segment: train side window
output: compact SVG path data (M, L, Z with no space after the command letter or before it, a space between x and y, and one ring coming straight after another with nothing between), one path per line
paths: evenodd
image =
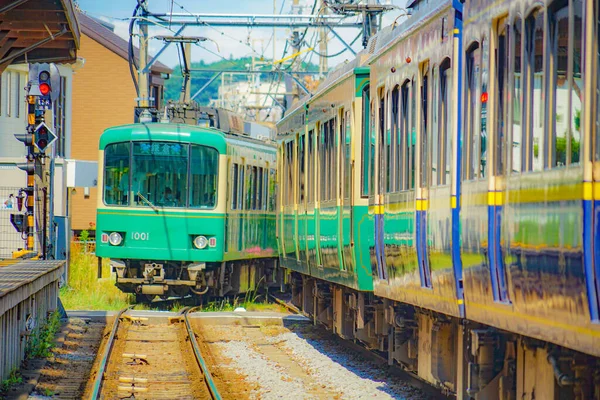
M478 169L479 157L478 145L479 139L478 130L479 126L478 109L480 98L478 95L480 66L480 50L479 43L475 42L468 48L466 55L466 82L464 116L465 114L464 135L465 152L463 156L464 164L463 176L465 180L477 179L479 175L479 167Z
M334 189L338 187L338 182L337 176L338 166L336 154L337 154L336 135L336 118L332 118L329 122L330 127L329 132L329 145L330 157L329 155L330 179L329 189L328 193L329 195L328 200L337 199L337 191Z
M370 119L371 125L369 131L369 161L370 159L369 172L370 176L369 181L370 182L369 189L369 193L375 193L375 179L376 169L375 162L376 140L377 131L376 130L376 104L375 99L372 99L370 106Z
M344 120L342 124L343 129L343 133L342 137L344 141L344 172L345 176L344 181L344 199L350 199L351 195L352 182L351 151L351 116L350 111L346 111Z
M244 201L244 188L245 184L244 177L244 168L243 164L239 164L238 183L238 188L237 205L237 209L241 210L243 209Z
M437 186L440 182L439 178L440 174L440 130L439 132L440 124L439 118L440 108L440 83L438 78L439 72L438 67L434 65L432 69L432 78L431 82L432 86L431 91L432 99L431 108L431 118L429 144L431 146L430 151L430 186Z
M319 153L320 163L321 168L320 173L320 201L327 201L328 175L328 167L327 162L328 152L327 154L328 140L329 124L324 122L321 126L321 133Z
M380 181L379 184L379 193L389 193L390 183L390 177L392 173L390 166L390 151L391 145L389 135L389 131L387 131L387 104L385 91L382 89L380 96L378 113L379 119L379 138L380 142L379 149L383 150L379 155L380 159L383 158L383 162L379 161L382 170L378 171Z
M452 153L452 135L453 131L452 126L452 103L451 99L452 87L452 71L450 59L446 59L442 63L439 70L440 76L440 100L439 105L440 109L439 122L439 145L441 146L439 159L440 167L440 185L450 184L450 176Z
M246 169L245 194L245 210L252 210L252 194L254 187L252 166L248 165L247 164Z
M399 86L395 86L392 91L391 98L391 139L392 145L395 149L394 151L395 155L394 160L395 178L393 184L393 191L400 191L403 187L404 176L407 170L403 166L404 155L402 150L403 148L403 142L401 136L401 132L399 128L399 103L400 91Z
M307 180L308 181L307 196L308 203L310 204L314 203L314 129L308 132L308 155L307 166L306 170L308 175Z
M239 192L238 183L239 167L237 163L233 163L232 168L232 196L231 209L234 210L238 208L238 198Z
M271 168L269 170L268 189L269 203L268 207L268 211L273 211L275 210L277 190L278 189L277 180L276 170Z
M522 21L518 16L513 23L513 53L512 55L513 75L512 126L511 164L510 168L513 174L520 172L525 164L523 148L524 138L524 131L522 121L523 117L522 110L522 92L523 78L522 59L521 55L522 49Z
M303 133L300 137L298 147L298 172L299 176L298 183L298 203L304 203L305 193L305 136Z
M257 167L257 173L256 178L257 182L256 187L257 187L256 198L256 210L262 210L263 200L263 186L264 188L263 179L263 168L261 167Z
M369 167L370 163L369 152L369 143L370 113L369 109L370 101L370 86L366 85L362 91L362 117L361 132L362 152L361 175L361 195L364 197L368 196L370 183L369 178Z
M550 57L554 62L550 64L553 68L551 74L552 80L549 86L553 90L552 99L552 121L554 125L552 141L551 167L559 167L579 162L579 156L581 140L581 130L580 121L582 105L580 94L583 90L581 73L582 53L582 17L583 9L582 0L572 0L570 8L567 1L559 0L554 2L549 9L549 17Z
M420 136L421 138L421 172L420 170L421 178L421 187L427 187L428 183L428 177L429 171L428 167L429 163L428 156L428 116L429 118L428 107L429 104L428 99L429 90L428 86L429 82L428 69L427 64L422 71L422 76L420 92L421 112Z
M487 119L489 74L488 74L490 58L489 57L489 40L483 38L481 44L481 105L480 118L481 124L479 133L478 148L478 152L477 167L479 179L487 177L488 166L487 159L487 134L488 126Z
M104 151L104 203L107 205L128 205L129 201L128 197L130 184L130 159L131 145L129 141L125 143L118 143L107 145Z
M287 190L287 205L294 205L294 189L293 185L294 179L293 172L294 174L294 141L289 141L287 144L288 147L287 152L287 180L286 184Z
M398 190L406 190L411 188L411 176L413 173L413 168L412 163L414 156L412 152L410 122L410 82L406 81L402 86L401 91L401 104L398 141L399 166L401 179L399 181Z
M525 170L534 171L538 171L544 169L544 154L545 150L544 141L544 106L543 102L544 62L544 14L542 9L538 8L531 13L526 20L525 26L526 38L526 46L525 48L528 68L527 83L528 90L527 95L528 116L529 120L527 125L529 129L527 148L528 161Z
M501 22L502 26L498 27L498 42L495 54L496 70L496 89L495 98L496 138L495 142L496 152L494 156L495 164L494 172L496 176L504 175L505 151L507 111L507 99L508 65L508 45L509 35L508 26Z
M416 137L416 109L417 87L414 76L409 90L410 102L411 102L410 109L410 127L409 138L411 159L410 160L410 182L409 189L415 189L416 153L416 148L417 144Z

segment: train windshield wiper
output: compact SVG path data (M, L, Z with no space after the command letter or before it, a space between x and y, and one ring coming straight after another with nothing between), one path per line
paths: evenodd
M147 204L155 211L157 212L159 211L158 207L157 207L150 201L146 198L138 191L137 194L139 197L140 198Z

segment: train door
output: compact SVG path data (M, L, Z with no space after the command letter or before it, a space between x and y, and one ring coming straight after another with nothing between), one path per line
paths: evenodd
M426 61L421 67L420 108L419 124L420 168L419 186L417 191L416 212L417 260L418 258L419 271L422 287L428 288L432 287L428 245L427 228L427 205L430 169L429 142L429 133L430 125L429 120L431 103L428 98L431 94L429 72L429 65Z
M340 231L342 235L340 242L341 244L341 254L340 265L343 270L354 270L351 243L353 236L353 228L352 224L353 218L353 202L352 189L353 175L351 151L351 124L350 120L351 116L350 111L342 111L340 118L340 159L341 171L340 176L341 200L341 208Z
M346 148L345 125L345 116L343 107L338 113L338 120L336 144L337 166L338 182L336 194L338 206L337 205L338 225L338 244L337 248L340 270L346 270L347 268L345 261L344 250L350 234L349 229L344 229L345 227L349 228L349 220L347 220L346 206L344 198L345 198L346 169L344 156Z
M374 186L375 190L374 194L375 240L375 252L378 271L378 275L380 279L387 279L387 272L385 256L384 229L384 215L383 213L386 184L390 171L388 171L386 163L386 133L387 135L386 125L387 119L385 91L382 89L379 96L378 113L377 157L376 156L377 168L377 178Z
M491 132L489 153L490 173L488 200L488 256L494 300L501 302L509 302L505 262L502 246L502 222L505 176L505 158L506 132L508 117L508 59L509 29L505 20L500 20L497 26L496 43L492 43L494 50L491 60L492 64L491 95L493 101L490 110L489 127L492 128ZM526 84L533 85L534 81Z

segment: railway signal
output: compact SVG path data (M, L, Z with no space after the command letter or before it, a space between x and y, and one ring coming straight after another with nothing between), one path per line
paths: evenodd
M50 146L57 138L56 134L50 129L48 127L43 121L36 128L34 132L34 145L40 152L44 152L48 146Z

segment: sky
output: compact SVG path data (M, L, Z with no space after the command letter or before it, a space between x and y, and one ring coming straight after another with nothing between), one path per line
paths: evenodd
M187 36L203 36L212 39L197 46L192 46L192 61L212 62L224 58L249 56L273 58L273 28L229 28L212 27L189 27L183 32ZM182 13L264 14L273 14L275 5L276 13L290 14L293 0L147 0L151 12L159 13L171 11ZM105 20L114 24L116 33L127 40L128 28L129 20L136 4L136 0L76 0L81 10L91 16ZM286 40L290 35L290 29L278 28L275 35L275 59L282 58ZM170 67L174 67L180 64L176 47L172 45L160 56L159 60ZM333 55L344 49L344 45L330 33L329 35L328 53ZM351 42L361 31L354 28L337 29L338 34L347 42ZM352 52L346 51L338 56L327 60L330 68L353 57ZM150 28L150 37L160 35L173 35L168 26ZM394 10L384 16L383 26L391 24L402 11ZM309 14L314 0L299 0L303 14ZM150 41L150 53L156 53L163 45L162 41L155 39ZM310 29L305 39L310 43L317 43L318 35L313 39L313 34L317 33L317 29ZM403 7L407 0L381 0L382 3ZM318 64L318 56L313 53L306 53L305 60ZM356 52L362 49L360 37L352 47Z

